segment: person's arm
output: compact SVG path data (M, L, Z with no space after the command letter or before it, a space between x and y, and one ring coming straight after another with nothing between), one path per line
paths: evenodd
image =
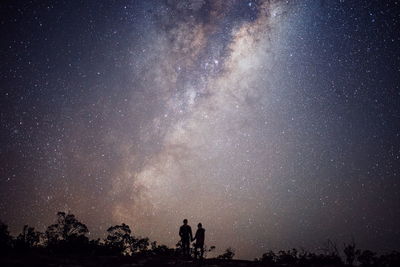
M190 239L193 240L192 231L191 227L189 227L189 231Z
M179 236L182 237L182 227L180 227L179 230Z

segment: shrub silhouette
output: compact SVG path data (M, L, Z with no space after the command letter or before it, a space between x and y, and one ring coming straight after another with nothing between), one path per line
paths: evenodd
M374 266L377 264L378 260L376 257L376 253L373 252L369 250L365 250L358 254L357 260L363 267Z
M304 251L299 252L295 249L284 251L279 251L277 254L273 251L269 251L263 254L261 258L256 260L262 263L263 266L342 266L342 261L338 254L334 252L323 254L317 254Z
M157 245L157 243L158 242L154 241L152 242L151 243L151 252L153 255L162 256L168 256L179 255L176 250L168 247L164 245Z
M298 253L299 252L295 249L291 249L293 250L282 251L284 250L279 251L278 255L277 256L277 260L276 260L278 264L287 264L292 265L296 263L297 263Z
M271 250L262 255L261 259L258 260L262 262L262 263L268 266L272 266L275 265L277 258L276 254Z
M216 258L221 259L228 260L232 260L235 254L235 252L233 248L229 247L228 247L223 254L220 255Z
M397 267L400 266L400 252L394 251L393 251L390 253L385 255L381 255L379 258L377 266Z
M318 254L306 252L304 252L304 253L300 255L298 260L297 262L298 266L311 266L309 265L318 266L342 266L342 261L338 254L333 253L323 254Z

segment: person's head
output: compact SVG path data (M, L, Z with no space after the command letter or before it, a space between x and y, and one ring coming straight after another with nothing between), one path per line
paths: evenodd
M202 224L200 223L198 223L198 228L202 228Z
M189 220L185 219L183 221L184 225L187 225L188 221Z

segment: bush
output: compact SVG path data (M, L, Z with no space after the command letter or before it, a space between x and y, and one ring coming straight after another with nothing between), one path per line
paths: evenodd
M235 250L230 247L228 247L223 254L222 254L217 257L218 259L231 260L233 259L235 255Z

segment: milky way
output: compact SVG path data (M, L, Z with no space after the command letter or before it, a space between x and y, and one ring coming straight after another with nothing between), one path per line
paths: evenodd
M398 122L399 106L399 37L391 28L399 19L389 4L355 4L344 1L243 1L170 0L166 1L124 1L116 3L93 1L82 3L47 2L8 3L2 7L1 32L5 37L1 45L1 84L0 217L17 233L25 222L42 230L52 222L58 210L70 211L88 225L93 238L103 235L108 226L123 222L129 224L135 233L172 246L178 241L177 230L183 219L188 218L193 228L200 221L206 229L206 244L217 246L218 253L229 246L235 248L239 258L254 258L266 251L296 247L318 250L329 239L341 244L354 238L360 246L383 251L399 248L400 196L398 184L400 150Z

